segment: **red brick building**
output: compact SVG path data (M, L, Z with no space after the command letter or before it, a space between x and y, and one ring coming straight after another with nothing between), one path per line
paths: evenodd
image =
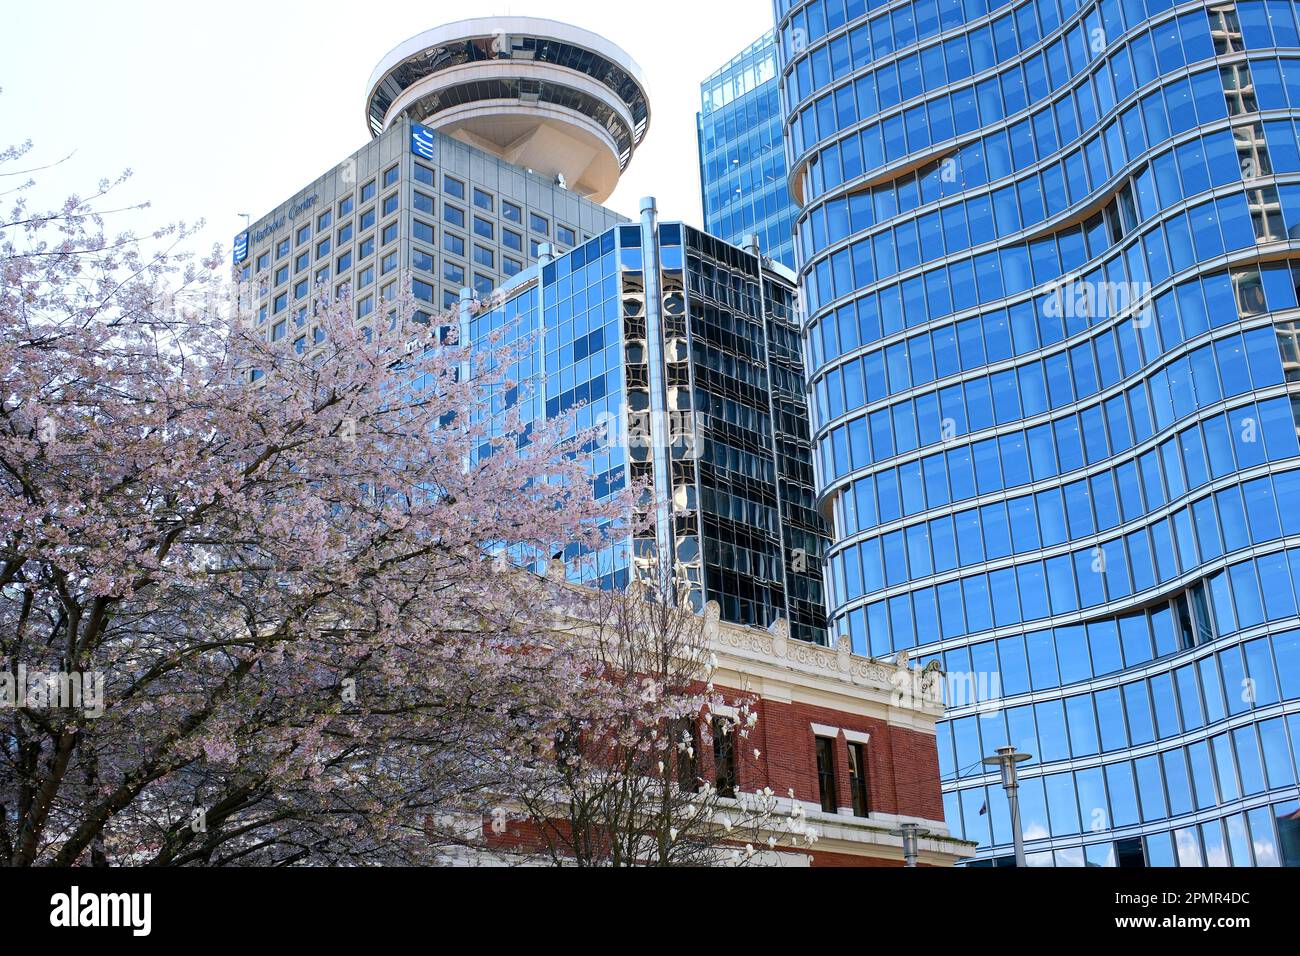
M768 631L722 623L711 606L705 616L719 665L713 680L718 689L751 698L759 719L736 758L735 773L739 790L752 792L769 786L788 808L791 789L820 837L811 848L783 850L786 865L837 866L903 866L901 823L917 823L926 834L918 841L918 865L946 866L973 857L976 845L950 836L944 822L934 726L943 708L932 695L921 692L921 674L890 663L852 655L845 640L836 651L788 639L782 621ZM704 776L713 776L713 754L705 747ZM762 757L753 760L750 748L759 750Z
M761 851L761 863L786 866L904 866L902 824L913 823L921 829L916 856L919 866L949 866L974 856L975 844L951 837L944 821L935 732L942 708L934 694L924 692L922 676L917 670L851 654L846 640L836 651L790 639L782 620L767 631L720 622L717 606L710 602L705 611L705 635L717 662L711 682L727 701L746 701L757 720L741 743L699 745L696 767L699 779L733 781L739 810L755 793L769 788L777 802L772 824L796 812L818 835L811 845L782 838L775 830L758 834L753 844L760 847L770 835L778 837L775 849ZM496 851L541 845L535 825L512 818L508 824L483 820L482 845L488 854L470 854L459 861L473 865L491 865ZM714 707L714 717L725 720L739 715ZM729 766L718 768L718 754Z

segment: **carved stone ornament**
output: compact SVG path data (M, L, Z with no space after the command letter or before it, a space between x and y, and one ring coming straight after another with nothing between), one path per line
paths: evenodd
M785 618L779 616L767 629L772 636L772 651L778 657L786 657L788 648L789 636L789 623Z
M710 600L705 605L703 612L705 635L710 641L717 640L720 629L721 612L719 604L715 600Z
M846 635L841 635L836 644L837 665L839 670L847 673L850 669L852 653L852 647L850 638Z

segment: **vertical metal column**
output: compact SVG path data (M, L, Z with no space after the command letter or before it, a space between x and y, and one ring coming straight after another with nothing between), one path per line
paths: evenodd
M672 485L670 433L666 403L666 375L657 205L654 197L643 197L640 204L642 252L646 310L647 358L650 413L650 436L654 478L656 545L658 556L659 584L664 594L673 594L674 548L671 507Z

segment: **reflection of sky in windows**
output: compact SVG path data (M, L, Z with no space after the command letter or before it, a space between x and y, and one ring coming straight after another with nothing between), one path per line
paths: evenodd
M954 674L995 674L997 682L946 682L950 712L937 737L948 824L994 856L1011 852L1007 806L979 760L1007 742L1030 754L1021 788L1030 865L1272 865L1300 863L1296 797L1300 717L1285 710L1300 694L1300 519L1288 512L1300 493L1296 312L1300 274L1277 243L1300 233L1300 187L1274 177L1300 172L1300 58L1269 52L1300 43L1296 4L1249 1L1175 13L1164 3L1082 4L1077 13L1050 2L1019 3L971 30L951 29L986 12L986 5L904 5L866 20L863 2L777 3L793 154L806 204L798 228L819 476L835 521L828 587L836 628L873 656L913 648ZM1211 57L1245 51L1248 57L1221 68ZM880 175L890 162L909 172Z
M525 420L556 417L585 402L575 415L575 427L583 431L616 414L623 407L622 340L615 231L610 230L544 268L541 282L509 297L503 304L470 319L470 342L484 346L492 333L500 336L499 345L521 350L504 374L516 387L498 390L492 405L497 414L521 401L528 401ZM625 486L626 459L623 448L608 444L593 457L596 496L607 498ZM628 565L627 543L618 541L595 555L565 554L566 560L581 559L578 577L584 580L620 574Z
M794 263L793 227L798 210L789 197L777 73L775 38L769 33L702 83L699 128L702 198L707 232L742 246L750 235L757 235L763 252L793 269Z

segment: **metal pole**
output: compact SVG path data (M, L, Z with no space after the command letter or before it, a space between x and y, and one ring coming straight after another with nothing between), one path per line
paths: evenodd
M1017 764L1031 758L1029 754L1018 753L1014 746L1005 746L997 749L995 756L984 758L983 763L990 766L998 766L1001 772L1002 784L1007 793L1010 812L1016 867L1027 867L1024 849L1018 797Z
M1015 862L1017 867L1026 867L1026 861L1023 843L1023 837L1018 798L1018 784L1015 780L1014 764L1010 764L1012 777L1012 782L1007 786L1007 790L1013 834Z
M918 844L919 838L923 833L919 824L910 822L900 824L899 829L893 832L902 836L903 844L904 866L911 868L918 867Z
M668 422L666 371L664 352L663 296L661 283L657 204L654 197L643 197L640 203L647 344L650 432L640 440L650 440L656 513L655 519L659 585L662 595L674 597L675 546L672 515L673 478L671 464L671 443Z

